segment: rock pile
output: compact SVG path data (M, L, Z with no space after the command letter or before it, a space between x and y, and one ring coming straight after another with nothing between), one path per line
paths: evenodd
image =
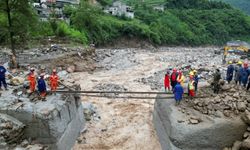
M0 148L6 148L8 144L17 143L19 143L22 138L24 131L24 129L25 125L21 122L14 118L8 115L4 114L0 114Z
M92 119L96 121L99 121L101 118L97 111L97 109L92 103L88 102L82 102L83 110L86 121L90 121Z
M151 77L137 79L134 81L145 84L150 85L151 89L154 90L161 90L162 87L164 87L164 79L163 81L166 71L167 70L164 70L156 72L155 71L154 75L150 76ZM161 81L163 82L160 82Z
M135 65L138 64L137 60L134 58L135 52L136 54L135 49L114 49L110 50L106 49L100 49L96 51L96 56L94 59L100 64L98 64L100 68L103 68L107 70L114 69L122 69L130 67Z
M213 94L211 87L201 88L197 95L198 98L196 98L192 100L187 100L188 105L192 107L194 109L204 114L211 115L218 117L222 117L221 114L224 114L224 116L229 117L233 115L238 115L246 111L246 110L250 111L250 93L248 93L241 88L233 84L226 84L222 86L222 90L220 94Z
M127 91L129 90L122 85L112 84L99 84L95 86L94 89L101 91ZM119 94L107 93L103 93L100 95L103 95L109 97L113 97Z
M99 84L94 87L96 89L102 91L126 91L129 90L122 85L112 84L108 84L110 83L106 84L105 83L103 84Z

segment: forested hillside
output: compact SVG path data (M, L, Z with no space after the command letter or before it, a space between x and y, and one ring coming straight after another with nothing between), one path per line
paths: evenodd
M218 1L222 1L228 3L237 8L243 11L249 15L250 15L250 0L216 0Z
M14 36L16 41L21 41L34 39L50 36L65 37L77 42L85 44L94 43L98 45L107 44L118 39L121 37L126 37L131 39L135 38L144 40L156 45L188 45L192 46L201 45L218 45L223 44L229 40L250 40L250 17L245 15L238 10L225 3L205 0L168 0L165 2L162 0L144 0L144 4L132 3L135 13L135 19L128 19L123 16L119 17L112 16L103 12L102 8L91 5L85 0L81 0L81 4L77 7L65 7L64 12L71 20L70 25L62 21L52 19L48 22L41 22L34 18L32 24L28 23L24 27L20 29L23 36L18 35ZM0 10L0 42L4 43L8 43L8 30L6 27L7 22L5 12ZM164 12L153 10L152 5L153 4L163 4L166 8ZM112 3L110 0L104 0L101 4L106 6ZM133 1L124 0L130 3ZM22 36L22 40L18 39ZM33 15L33 18L37 17ZM31 20L26 21L30 22Z

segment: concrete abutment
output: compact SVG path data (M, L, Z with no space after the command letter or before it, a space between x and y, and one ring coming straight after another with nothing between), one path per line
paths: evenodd
M241 140L243 135L246 130L247 126L241 119L240 117L230 118L220 117L220 118L203 115L198 112L194 110L187 110L193 115L198 116L202 121L198 124L190 124L188 121L189 116L180 111L181 107L179 106L175 106L175 101L172 99L156 99L154 107L153 117L153 121L161 146L163 150L181 150L179 149L188 150L220 150L224 148L232 145L237 140Z
M18 97L11 97L7 95L11 93L5 93L0 99L0 103L4 104L5 107L0 107L0 113L6 114L20 121L25 125L23 138L35 140L38 143L46 145L51 149L56 150L69 150L74 146L75 142L83 128L84 128L85 122L83 111L83 108L81 104L80 97L77 95L52 95L47 97L45 101L32 102L27 98L21 98L22 103L22 107L17 108L15 103Z

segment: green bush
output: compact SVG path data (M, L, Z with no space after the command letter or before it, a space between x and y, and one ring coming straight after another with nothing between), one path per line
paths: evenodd
M50 36L54 35L54 32L52 28L50 23L48 22L44 22L42 21L38 23L35 30L31 30L30 33L32 37L43 37Z
M81 42L83 44L87 44L88 42L87 37L85 33L85 32L82 31L82 32L79 31L69 27L65 22L58 22L57 27L55 34L60 37L68 37L73 40L77 42Z

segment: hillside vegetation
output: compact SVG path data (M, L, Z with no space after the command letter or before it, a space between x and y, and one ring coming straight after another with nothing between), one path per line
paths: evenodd
M216 0L218 1L222 1L226 3L228 3L237 8L243 11L249 15L250 15L250 0Z
M52 20L48 22L37 22L32 24L32 28L26 33L25 31L27 40L35 38L40 38L53 35L60 37L65 37L77 42L85 44L94 43L98 45L108 44L109 42L113 42L122 37L141 39L156 45L187 45L191 46L204 45L220 45L229 40L250 40L250 17L245 15L238 10L225 3L205 0L169 0L164 4L167 9L163 12L154 11L151 4L162 3L164 0L143 0L146 2L142 5L137 3L132 3L135 11L135 19L128 19L123 16L119 17L112 16L103 12L101 8L91 5L86 0L81 0L80 6L76 8L68 6L64 11L71 20L69 25L61 21ZM0 42L9 42L6 41L8 34L0 31ZM4 15L0 12L0 27L6 24ZM106 0L101 4L106 5L111 4L111 0ZM131 0L127 1L128 3L133 1Z

